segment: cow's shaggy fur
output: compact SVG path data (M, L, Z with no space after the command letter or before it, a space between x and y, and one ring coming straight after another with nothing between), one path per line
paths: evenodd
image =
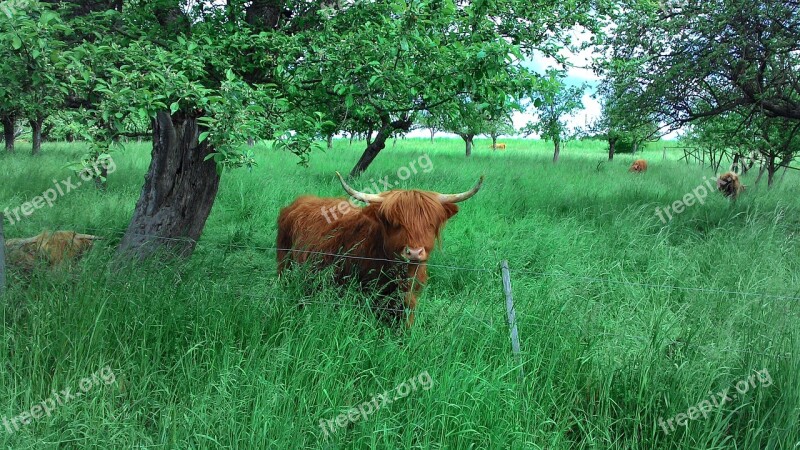
M632 165L630 166L629 171L638 173L646 171L648 167L647 162L643 159L639 159L634 161Z
M739 177L735 172L730 171L723 174L717 180L717 186L719 191L723 193L723 195L734 200L745 190L745 186L741 184Z
M92 247L95 240L101 238L91 235L77 233L73 231L57 231L53 232L45 231L38 235L30 238L8 239L5 244L7 258L10 265L14 265L26 270L32 270L39 260L52 267L60 265L66 261L75 260L79 258Z
M387 302L393 319L403 318L405 308L410 312L406 324L410 327L413 323L417 297L427 280L426 261L437 241L446 222L458 212L458 206L451 203L440 203L438 193L418 190L394 190L380 194L384 201L360 208L354 207L332 221L323 216L323 211L335 209L345 200L340 198L321 198L313 196L302 196L281 211L278 219L277 254L279 275L292 262L313 262L316 267L335 265L336 280L341 283L355 278L363 287L377 287L378 292ZM406 247L423 248L425 257L419 262L405 262L401 255Z

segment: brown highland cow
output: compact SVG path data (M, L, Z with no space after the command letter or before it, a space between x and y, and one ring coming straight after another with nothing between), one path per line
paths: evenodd
M638 159L633 162L633 163L629 169L629 172L633 172L637 173L644 172L647 170L647 162L643 159Z
M435 192L416 190L392 190L378 194L363 193L351 188L337 172L344 190L354 198L368 204L364 207L355 207L342 198L321 198L313 196L302 196L281 211L278 220L277 247L278 275L292 262L314 261L317 268L334 265L337 282L342 283L353 277L365 287L377 285L378 294L388 301L391 319L401 319L407 309L407 328L413 324L417 297L427 280L427 261L445 223L458 212L457 203L468 199L477 193L483 183L483 176L470 191L457 194L442 194Z
M724 196L731 198L735 200L746 187L740 183L739 176L733 171L725 173L718 178L717 183L718 190L723 193Z

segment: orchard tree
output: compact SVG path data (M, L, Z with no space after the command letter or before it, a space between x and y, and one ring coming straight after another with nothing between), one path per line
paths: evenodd
M117 251L124 257L145 258L163 250L176 255L189 255L199 238L216 196L222 170L248 164L252 161L238 147L267 124L279 128L288 117L276 84L276 55L290 44L285 30L308 26L304 16L314 12L298 7L288 12L273 2L255 0L251 2L232 2L223 7L206 2L168 1L133 3L119 11L116 2L93 2L94 9L86 10L84 2L74 2L74 20L97 31L67 54L71 103L84 109L88 128L96 130L94 139L98 154L102 154L125 130L126 118L134 114L150 122L153 146L151 163L130 224Z
M434 141L434 137L437 132L442 131L442 126L438 117L428 112L424 111L417 116L417 120L420 128L424 128L429 132L430 136L431 143L435 142Z
M59 15L44 4L36 4L32 2L25 8L10 8L4 14L0 14L0 31L7 44L0 47L0 55L5 89L15 89L14 91L1 93L0 97L5 97L11 113L2 114L10 126L14 119L27 119L32 131L32 155L40 153L42 140L42 124L47 117L63 105L64 97L62 54L66 45L62 38L71 32L70 28L63 23ZM13 140L9 149L13 149Z
M484 133L487 125L485 114L486 105L480 104L462 96L457 101L451 104L452 109L443 109L442 126L443 130L449 132L456 134L465 142L465 156L470 157L472 153L473 143L475 137Z
M526 136L537 132L542 139L552 141L554 146L553 162L555 163L559 161L561 143L570 137L570 131L566 123L565 119L583 107L582 98L585 89L585 85L569 86L564 82L564 73L554 69L550 69L538 95L533 104L537 109L537 121L527 123L522 131Z
M589 132L593 135L605 139L608 143L608 160L612 161L617 149L618 144L623 144L623 148L630 148L634 154L638 146L648 141L657 140L661 135L661 129L656 122L654 114L643 111L632 110L629 105L635 102L640 92L640 88L637 84L630 81L624 85L609 79L602 81L597 91L601 105L601 115L589 128Z
M513 121L510 112L500 112L488 117L485 135L486 133L491 139L492 150L496 150L498 136L511 135L516 131L513 125ZM517 110L516 106L514 109Z

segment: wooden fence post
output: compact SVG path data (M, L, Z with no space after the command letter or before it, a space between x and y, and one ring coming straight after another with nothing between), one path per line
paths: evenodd
M520 344L516 321L516 317L512 294L509 268L507 260L503 260L501 264L502 270L502 278L506 301L506 309L510 331L512 346L512 350L520 367L519 378L521 382L524 378L524 371L520 359Z
M5 218L4 213L0 212L0 297L4 296L6 285L5 258L5 242L3 228Z

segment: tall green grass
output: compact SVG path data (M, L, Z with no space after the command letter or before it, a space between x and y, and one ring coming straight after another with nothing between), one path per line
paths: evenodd
M507 448L511 449L702 448L795 448L800 439L799 247L800 183L792 171L777 187L750 186L735 205L715 193L663 224L654 211L683 197L712 175L709 169L661 158L661 143L645 149L650 171L637 175L626 172L633 156L621 154L608 164L603 143L571 143L554 166L549 142L505 139L509 150L493 152L482 139L467 160L461 140L402 139L388 145L365 175L351 184L360 189L387 175L401 187L453 192L469 189L482 173L487 177L483 189L447 224L442 247L431 257L430 282L421 299L416 324L410 332L388 328L372 317L363 292L331 286L327 279L299 270L280 281L275 278L275 223L279 210L300 194L343 195L333 172L350 170L364 146L339 139L330 151L313 155L310 168L297 167L295 158L264 145L256 146L257 168L225 173L217 201L192 259L168 264L150 262L112 274L106 266L132 214L149 160L149 148L134 144L113 156L117 166L104 193L87 185L6 229L6 237L32 236L44 229L73 229L107 237L71 271L14 274L2 305L0 415L10 419L67 387L78 390L81 379L109 365L116 381L96 388L9 434L0 423L0 444L7 448ZM73 173L64 166L86 150L79 144L49 144L37 159L22 154L0 156L0 209L20 205ZM427 370L434 383L324 437L319 419L331 419ZM667 435L658 425L723 390L765 368L773 379ZM509 260L522 350L523 381L511 351L498 263ZM399 181L398 169L428 154L433 168Z

